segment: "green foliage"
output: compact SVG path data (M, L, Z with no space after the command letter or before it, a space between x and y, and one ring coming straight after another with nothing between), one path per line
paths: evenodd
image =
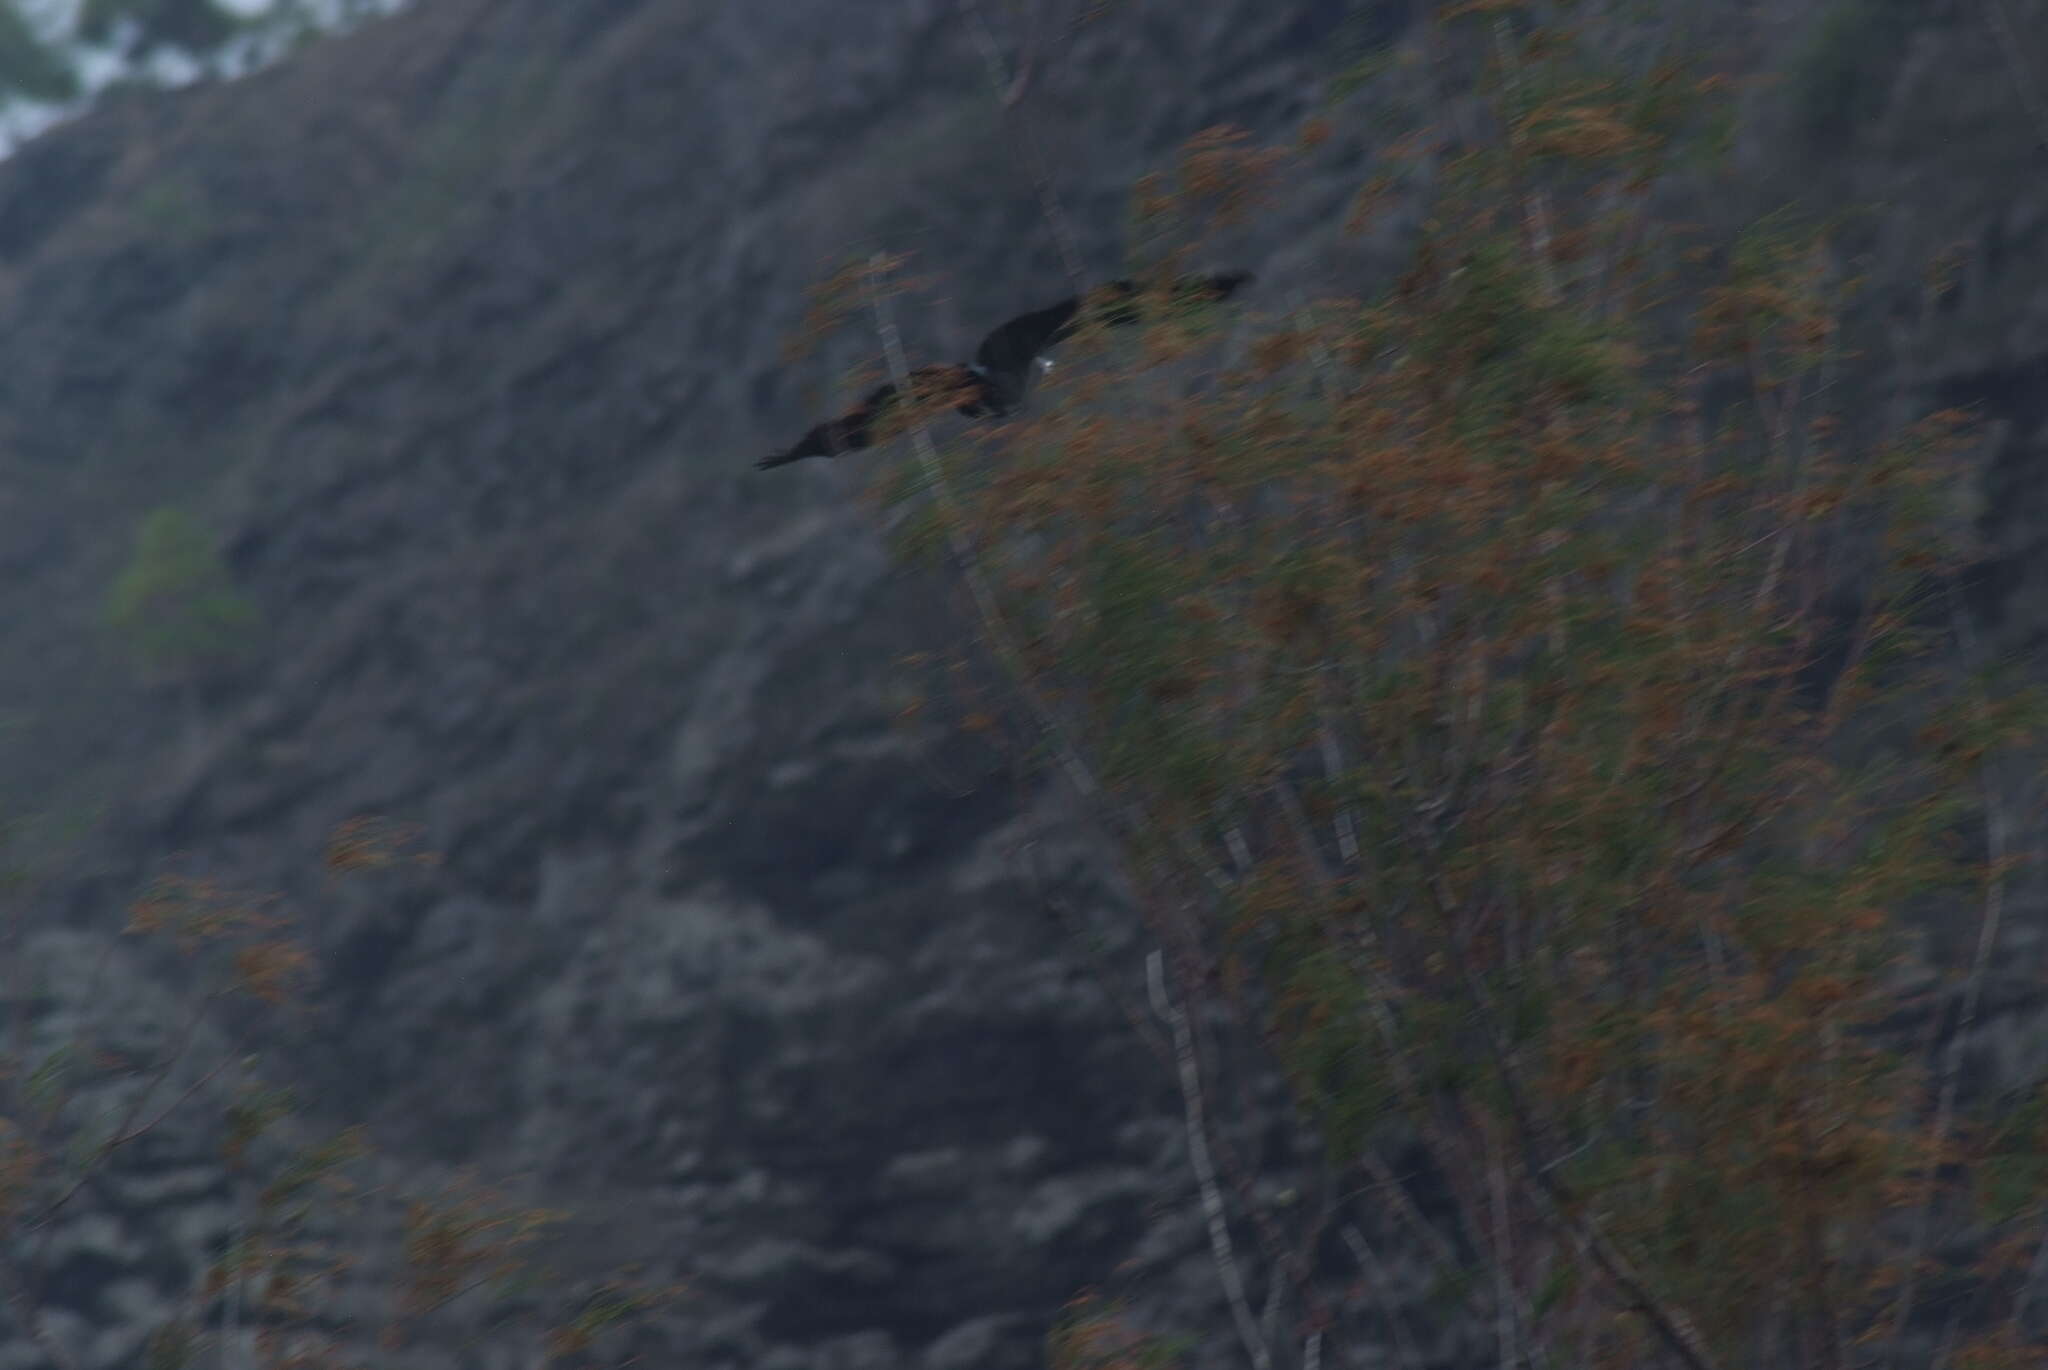
M1424 315L1408 338L1407 364L1421 366L1466 388L1454 420L1468 440L1494 448L1497 458L1512 461L1521 444L1494 445L1492 437L1512 430L1502 424L1537 404L1618 406L1633 389L1633 357L1608 323L1590 315L1546 307L1538 275L1505 235L1490 235L1471 244L1455 269L1440 277L1429 267L1410 277L1410 287L1441 289L1441 307Z
M647 1288L616 1281L606 1281L583 1301L582 1307L575 1316L549 1332L546 1341L548 1351L557 1356L573 1355L587 1350L596 1341L609 1332L624 1326L640 1315L670 1301L681 1292L681 1287Z
M1397 34L1388 34L1388 17L1372 7L1351 5L1336 30L1321 44L1329 74L1324 87L1327 101L1341 101L1374 82L1394 68L1402 56Z
M124 21L135 24L142 49L168 45L196 53L210 52L238 32L246 22L211 0L87 0L79 19L78 34L91 42L107 42Z
M1447 1318L1532 1310L1503 1363L1841 1366L1809 1352L1908 1327L1937 1212L1954 1212L1952 1093L1890 1025L1903 915L1978 895L1988 939L2007 872L1953 839L1994 823L1984 771L2040 734L2041 702L2006 679L1962 682L1939 599L1967 548L1939 493L1957 478L1954 415L1846 451L1834 389L1852 355L1839 336L1845 272L1826 226L1776 214L1720 248L1725 270L1664 271L1638 248L1665 232L1645 191L1694 130L1713 128L1712 82L1689 82L1671 62L1602 71L1573 32L1478 5L1504 144L1446 161L1405 270L1381 296L1298 319L1188 399L1146 402L1142 383L1200 339L1162 326L1118 381L1113 419L1047 413L954 495L1001 608L991 641L1015 629L1015 683L1082 756L1139 879L1148 926L1191 973L1258 1025L1342 1176L1392 1141L1426 1146L1474 1249L1442 1286ZM1140 257L1197 236L1190 208L1220 201L1200 158L1245 150L1212 137L1136 193ZM2025 1142L1997 1141L1983 1181L1988 1211L2012 1223L2048 1197L2048 1172L2020 1161L2039 1129L2015 1113ZM1864 0L1823 34L1903 49L1909 16L1889 0ZM1850 726L1911 709L1928 724L1912 746L1870 758ZM1704 431L1701 375L1744 379L1749 422ZM1846 625L1815 608L1852 581L1861 607ZM2007 1288L1996 1249L1971 1277ZM1812 91L1847 76L1811 57Z
M1539 1320L1554 1308L1577 1292L1580 1282L1579 1272L1576 1266L1568 1264L1560 1264L1551 1273L1539 1288L1531 1304L1531 1315Z
M1358 974L1334 952L1314 946L1304 954L1282 945L1274 947L1268 979L1275 989L1274 1024L1289 1045L1283 1059L1298 1095L1308 1102L1333 1148L1344 1154L1354 1154L1399 1103L1399 1091L1387 1073L1385 1061L1360 1038L1356 1028L1370 1010Z
M1123 1318L1125 1304L1120 1300L1104 1299L1090 1292L1071 1300L1047 1336L1046 1362L1050 1370L1171 1370L1185 1362L1194 1345L1187 1338L1153 1336L1133 1330Z
M231 1170L241 1168L251 1146L275 1124L295 1112L298 1106L294 1093L288 1089L270 1088L246 1082L227 1110L221 1149L223 1158Z
M53 1117L69 1096L70 1086L75 1072L77 1051L71 1044L62 1044L45 1055L29 1074L24 1086L24 1101L38 1114L46 1118Z
M121 636L146 673L157 679L179 682L193 680L235 663L252 647L257 618L254 606L234 585L212 541L195 520L179 509L166 507L146 515L137 531L129 563L111 587L105 606L105 621Z
M1607 329L1595 320L1554 312L1547 314L1534 334L1526 341L1515 388L1524 397L1568 403L1616 404L1625 396L1633 379L1632 359L1614 343Z
M2001 1105L1987 1122L1975 1195L1981 1216L1989 1222L2004 1223L2037 1216L2043 1207L2043 1196L2048 1193L2048 1086L2037 1086L2014 1103L2010 1098L1997 1101Z
M942 564L949 548L945 524L935 501L921 497L930 493L932 483L921 461L904 462L889 475L882 501L899 513L890 534L891 552L903 561L921 564ZM947 459L942 451L940 461Z
M1543 314L1536 274L1505 235L1493 234L1470 244L1458 266L1443 279L1439 307L1425 314L1422 330L1412 335L1413 362L1427 366L1461 366L1486 362L1517 350L1537 331ZM1418 274L1413 280L1418 289L1437 284L1432 276Z
M74 99L80 93L77 77L60 54L45 46L13 4L0 4L0 94L15 94L42 101L60 101Z
M277 1208L301 1196L313 1185L327 1178L343 1167L367 1155L369 1147L361 1128L350 1127L321 1142L301 1150L277 1174L262 1191L259 1201L266 1207Z
M1341 100L1364 88L1392 69L1399 55L1398 48L1390 42L1373 45L1364 45L1331 77L1326 86L1327 96L1333 100Z
M154 179L133 198L130 211L135 220L147 226L150 236L167 245L186 245L201 239L218 221L204 194L191 179L173 174L164 174Z

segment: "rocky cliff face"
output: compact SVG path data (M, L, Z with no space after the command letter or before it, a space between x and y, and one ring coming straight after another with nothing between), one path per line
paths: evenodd
M965 630L933 579L892 566L851 462L756 475L748 463L836 398L826 380L873 349L855 329L795 369L777 357L821 268L865 248L914 249L941 286L904 320L912 349L956 355L988 322L1064 288L964 16L952 3L675 5L653 0L429 0L245 82L116 102L0 166L0 698L26 725L0 735L0 762L16 800L104 821L36 890L37 964L75 999L129 892L165 859L286 896L326 955L314 1002L288 1029L209 1023L222 1052L262 1046L265 1072L301 1081L325 1118L365 1121L392 1168L423 1175L470 1163L577 1213L589 1267L632 1258L697 1290L650 1324L652 1365L1024 1367L1063 1298L1121 1268L1153 1319L1211 1335L1199 1358L1230 1360L1170 1086L1044 906L1047 879L1099 930L1115 974L1134 975L1143 948L1105 855L1060 792L943 722L904 724L905 653L947 645ZM1028 96L1092 270L1117 266L1124 191L1186 135L1223 120L1284 137L1350 46L1402 34L1404 6L1129 0L1080 25L1043 58ZM1853 194L1880 183L1914 207L1880 235L1881 268L1903 301L1920 245L1971 232L2002 235L1938 327L1971 341L1912 371L1902 344L1858 383L2026 404L2043 315L2022 292L2041 219L2023 121L1982 31L1939 19L1918 30L1885 96L1951 112L1973 158L1951 167L1926 128L1851 148ZM260 659L188 720L129 681L92 617L140 511L172 500L206 511L266 624ZM133 1364L141 1327L228 1226L228 1186L195 1141L171 1130L75 1213L60 1327L92 1365ZM1425 97L1400 66L1345 105L1339 133L1297 172L1276 215L1228 246L1263 277L1253 308L1367 286L1384 242L1343 240L1336 223L1375 140L1404 130ZM312 875L325 833L365 811L417 823L443 864L339 886ZM170 969L122 943L107 1012L157 1023ZM1295 1161L1270 1088L1229 1129L1280 1181ZM2011 511L2031 507L2033 434L2015 429L1997 464ZM1755 110L1759 194L1790 173L1765 100ZM2041 523L2012 514L1994 529L2016 586ZM2003 602L2016 634L2043 614L2022 595ZM97 1008L58 997L49 1032ZM16 1333L0 1365L42 1364Z

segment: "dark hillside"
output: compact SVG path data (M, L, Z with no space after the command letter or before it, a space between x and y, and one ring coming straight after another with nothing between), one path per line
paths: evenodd
M591 1266L632 1256L702 1292L659 1318L650 1365L1026 1367L1061 1301L1128 1261L1166 1323L1225 1328L1171 1088L1018 871L1016 849L1033 840L1134 976L1141 951L1107 863L1063 797L947 727L898 721L911 685L896 660L961 633L940 585L892 565L850 462L755 474L752 458L802 431L874 344L854 327L793 368L778 358L812 281L856 251L911 250L938 288L900 311L913 352L957 356L990 322L1064 293L1063 276L959 7L947 1L428 0L244 82L116 100L0 164L0 794L53 834L99 820L32 888L51 970L113 928L136 885L167 859L284 896L312 922L330 968L300 1026L263 1049L337 1121L364 1120L395 1166L531 1174L539 1196L588 1220ZM1906 203L1876 244L1869 394L1985 400L2029 416L2048 341L2040 255L2048 179L1980 24L1919 31L1873 107L1952 110L1964 163L1924 126L1849 147L1840 198ZM1404 34L1406 5L1138 0L1109 6L1042 59L1027 98L1093 272L1120 268L1127 188L1196 131L1225 120L1285 141L1359 43ZM246 658L193 697L140 681L99 621L138 519L173 503L206 520L261 621ZM64 1288L103 1365L132 1365L143 1319L227 1226L219 1176L173 1133L153 1156L171 1180L87 1195L64 1239L97 1262ZM1425 104L1416 66L1399 64L1336 107L1338 131L1288 182L1278 211L1224 247L1261 276L1252 311L1368 287L1390 244L1344 239L1337 225L1377 146ZM2017 642L2042 631L2040 434L2014 427L1996 458L2004 631ZM325 834L361 812L418 824L441 866L343 888L315 874ZM1937 321L1890 319L1931 244L1995 240ZM1782 101L1759 97L1744 145L1764 187L1804 175ZM111 1003L149 1012L165 967L122 942ZM1232 1126L1244 1147L1286 1145L1276 1088ZM2039 898L2023 890L2013 946L2038 957ZM2000 1028L2009 1057L2041 1055L2015 1017ZM1803 43L1818 8L1771 11Z

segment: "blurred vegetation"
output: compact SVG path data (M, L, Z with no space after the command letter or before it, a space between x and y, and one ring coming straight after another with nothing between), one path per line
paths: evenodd
M43 980L78 944L33 937L16 891L0 882L0 947L6 955L0 1013L0 1290L15 1330L59 1367L81 1364L47 1297L62 1273L60 1238L77 1198L122 1169L127 1154L146 1142L186 1147L195 1162L212 1152L225 1171L231 1215L187 1292L149 1334L144 1361L153 1370L234 1364L253 1370L361 1370L412 1344L486 1343L527 1363L584 1368L613 1365L644 1314L681 1296L682 1286L649 1284L626 1271L579 1281L542 1263L567 1214L520 1204L507 1191L464 1174L442 1184L380 1180L374 1150L363 1129L318 1121L319 1101L270 1076L260 1055L207 1054L215 1005L237 999L261 1016L298 1011L318 979L316 959L299 934L305 920L273 899L202 878L167 872L149 883L131 905L126 935L165 942L193 968L185 1002L117 1007L107 954L95 959L86 988L96 995L83 1027L68 1036L40 1022L54 1004ZM435 864L410 827L365 815L334 831L323 862L334 877Z
M1170 281L1270 192L1276 155L1227 130L1208 130L1135 195L1148 278L1144 354L1131 364L1046 380L1040 401L981 450L914 443L914 474L889 477L897 497L932 504L903 542L950 560L1014 699L1015 744L1055 758L1121 846L1153 939L1153 1015L1167 1026L1216 1265L1248 1364L1304 1367L1475 1336L1474 1363L1588 1367L2036 1366L2044 1363L2042 1081L1972 1091L1961 1059L1986 999L2019 852L2037 848L2048 692L1982 651L1957 608L1973 532L1953 517L1970 421L1949 411L1851 441L1838 383L1855 360L1840 319L1858 271L1825 226L1776 213L1728 240L1651 253L1690 230L1659 221L1652 189L1680 158L1694 177L1724 175L1727 83L1686 50L1616 71L1570 22L1491 2L1440 8L1491 107L1488 128L1453 151L1437 129L1384 149L1351 226L1370 227L1404 161L1433 166L1432 201L1395 280L1374 297L1301 303L1214 363L1214 307L1178 308ZM1273 1050L1326 1146L1323 1193L1374 1192L1372 1205L1262 1207L1256 1160L1235 1156L1204 1120L1233 1095L1205 1074L1197 1024L1222 1022ZM1802 65L1801 114L1814 136L1852 137L1905 53L1913 7L1860 0L1824 23ZM1342 1238L1371 1285L1376 1240L1435 1255L1437 1304L1427 1311L1333 1305L1308 1258ZM1161 1349L1092 1310L1055 1336L1057 1365L1141 1365ZM1902 986L1931 973L1946 1034L1932 1047L1897 1030ZM1709 427L1710 384L1746 392ZM1421 1151L1441 1193L1402 1179ZM1968 931L1923 943L1918 918Z
M116 631L148 677L163 683L191 684L236 663L253 645L258 620L254 604L235 587L213 539L189 513L166 506L146 515L137 529L130 560L109 590L104 611L107 624Z
M218 216L202 190L189 178L167 174L151 182L133 197L130 212L135 220L149 227L152 238L178 248L198 241L218 222Z
M0 94L16 94L38 100L55 102L75 98L79 92L78 80L63 56L44 45L32 28L11 3L0 4Z
M244 20L210 0L87 0L77 24L80 37L92 42L105 43L114 37L124 22L134 24L137 50L169 45L196 54L208 53L244 27Z

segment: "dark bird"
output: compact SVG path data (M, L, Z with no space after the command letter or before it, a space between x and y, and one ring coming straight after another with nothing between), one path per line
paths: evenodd
M1095 290L1086 301L1076 296L1008 320L983 338L971 364L954 363L919 367L909 373L913 399L944 399L960 414L971 419L1006 416L1021 403L1031 373L1045 351L1072 336L1085 324L1084 306L1109 326L1128 326L1139 322L1139 286L1131 280L1117 280ZM875 387L851 411L815 425L788 449L759 459L757 468L768 469L811 457L832 457L873 445L884 417L899 401L898 387L892 382ZM1213 301L1226 299L1255 278L1250 271L1232 271L1212 275L1183 277L1173 285L1176 300Z

